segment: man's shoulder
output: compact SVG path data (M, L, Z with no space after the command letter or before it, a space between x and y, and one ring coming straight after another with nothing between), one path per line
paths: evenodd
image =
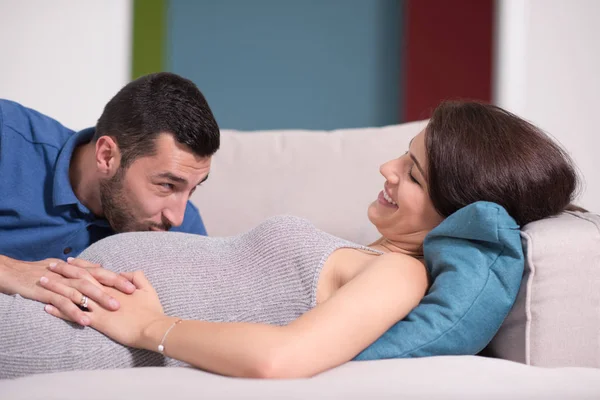
M0 99L0 140L4 141L13 140L22 142L37 146L47 146L60 149L68 139L74 132L63 125L54 119L35 110L16 102L4 99Z
M28 218L38 218L47 214L52 204L53 186L57 160L59 155L65 144L73 133L49 117L15 102L6 100L0 100L0 177L0 214L13 215L24 221Z

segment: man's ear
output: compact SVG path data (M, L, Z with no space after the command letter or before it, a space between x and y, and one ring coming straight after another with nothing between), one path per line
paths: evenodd
M95 150L95 158L97 170L103 175L109 178L113 176L119 168L121 157L120 150L116 141L111 136L102 136L96 141Z

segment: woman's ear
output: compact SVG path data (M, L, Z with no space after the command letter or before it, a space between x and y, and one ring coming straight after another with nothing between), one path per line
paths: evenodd
M114 138L107 136L102 136L96 141L95 152L95 158L97 170L103 175L111 178L119 168L121 159L120 150Z

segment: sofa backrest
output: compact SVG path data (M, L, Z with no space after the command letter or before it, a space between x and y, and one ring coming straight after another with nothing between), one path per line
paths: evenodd
M308 218L318 227L327 232L358 243L367 244L378 238L378 233L367 218L367 209L383 187L384 180L379 171L380 164L400 156L408 149L409 141L425 127L425 121L378 128L350 129L331 131L266 131L244 132L222 130L221 147L214 157L209 179L194 193L192 200L199 209L210 236L227 236L242 232L253 227L269 216L280 214L290 214Z

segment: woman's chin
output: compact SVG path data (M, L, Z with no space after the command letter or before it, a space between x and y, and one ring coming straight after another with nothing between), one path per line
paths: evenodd
M377 213L376 207L377 209L376 201L374 201L374 202L370 204L367 211L367 215L371 223L375 223L373 222L373 218Z
M379 227L383 221L389 218L389 210L384 209L376 200L369 206L367 214L369 220L373 225L379 229Z

